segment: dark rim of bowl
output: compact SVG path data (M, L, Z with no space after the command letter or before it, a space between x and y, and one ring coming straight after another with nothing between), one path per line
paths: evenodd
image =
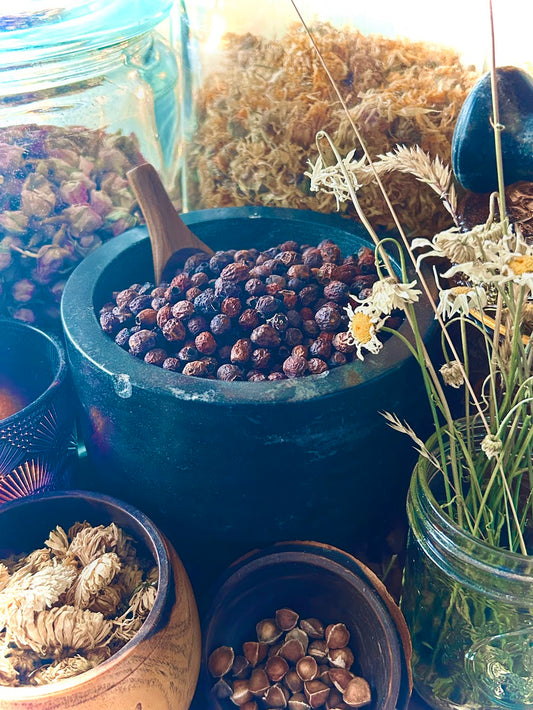
M40 338L51 347L57 356L57 363L52 380L46 388L37 398L21 409L9 416L0 420L0 428L11 425L20 419L26 417L42 406L52 395L53 393L65 380L69 371L64 347L58 338L27 323L13 319L0 319L0 332L4 340L8 330L19 331L21 339L30 333L35 337Z
M167 371L133 357L103 332L99 324L94 301L94 293L107 268L124 252L149 239L146 227L137 227L109 240L82 261L70 276L65 287L61 304L61 317L67 345L83 355L92 365L113 378L118 385L123 377L133 387L169 393L179 399L218 404L250 405L309 400L355 386L359 387L391 374L402 366L411 355L405 345L392 335L386 341L381 352L377 356L366 352L364 362L355 357L352 362L319 375L308 375L301 378L262 382L208 380ZM227 207L185 213L182 218L194 232L195 225L226 219L253 219L288 220L289 230L291 221L302 221L336 229L363 240L373 247L362 225L340 216L286 208L248 207ZM422 334L426 338L434 325L434 312L423 297L414 307ZM405 318L398 332L411 340L410 328ZM433 282L429 270L426 277ZM147 270L148 278L154 273Z
M102 505L108 509L119 511L129 517L137 527L146 531L141 541L153 556L158 567L158 589L153 607L134 637L106 660L89 670L72 677L41 686L20 686L14 687L0 686L0 698L20 700L22 695L26 695L30 698L56 694L58 692L76 688L83 684L87 683L107 669L119 663L121 659L146 638L152 635L157 628L160 620L164 618L173 579L173 574L170 559L162 534L152 521L143 512L131 505L108 495L84 490L67 490L63 491L49 491L17 499L3 505L0 509L0 515L15 508L20 508L47 500L82 499L87 502L97 505Z

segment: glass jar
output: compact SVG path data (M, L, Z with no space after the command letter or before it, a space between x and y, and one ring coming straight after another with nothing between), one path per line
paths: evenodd
M0 314L47 327L58 326L58 308L63 285L72 268L100 243L138 223L140 217L126 179L127 170L144 160L153 163L176 198L179 119L178 63L170 43L157 31L171 11L171 0L97 0L89 4L78 1L64 3L42 0L32 3L32 10L0 16Z
M187 75L183 126L187 173L182 177L185 209L254 204L332 212L338 207L332 194L310 192L309 161L317 161L316 132L324 128L331 134L342 157L354 149L358 158L363 152L290 0L251 3L240 0L184 1L186 22L181 35L183 66ZM328 4L311 0L297 3L373 158L401 144L418 146L449 164L454 122L468 92L480 74L485 55L481 37L474 37L469 22L459 23L453 10L434 23L432 3L416 0L399 3L386 0L357 7L350 0ZM383 178L395 208L408 233L431 235L449 225L449 217L429 191L418 189L412 176L397 174ZM366 186L360 193L361 204L375 227L394 228L393 220L377 185ZM481 0L473 0L469 12L480 11ZM462 16L467 8L453 0ZM345 203L341 211L353 210Z
M533 558L492 547L474 538L455 525L438 504L441 477L427 459L421 458L415 469L408 494L407 509L410 526L401 607L410 631L413 648L413 672L415 689L433 708L474 710L521 709L533 707Z

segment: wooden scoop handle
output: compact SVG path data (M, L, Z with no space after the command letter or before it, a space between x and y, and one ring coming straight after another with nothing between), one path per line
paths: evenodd
M161 282L167 265L172 257L172 265L176 266L190 255L196 251L203 251L210 255L214 253L212 249L200 240L185 224L174 207L165 189L155 168L149 163L143 163L127 172L127 178L145 219L151 243L154 268L154 275L156 284Z

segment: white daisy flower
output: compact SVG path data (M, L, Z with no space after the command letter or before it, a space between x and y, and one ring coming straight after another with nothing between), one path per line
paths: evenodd
M405 305L409 303L415 303L419 300L420 290L414 288L416 281L407 284L399 281L392 277L387 277L377 281L373 284L372 293L368 300L373 308L378 312L385 315L389 314L395 309L404 309Z
M350 319L347 339L350 344L355 346L358 358L364 361L364 357L362 352L363 348L374 354L379 353L383 346L382 342L377 338L377 333L383 324L384 320L380 318L377 312L370 307L363 305L353 309L350 304L345 309Z
M486 307L488 301L486 290L480 286L457 286L449 289L440 290L439 295L439 302L437 308L437 313L444 319L448 319L457 314L463 316L467 316L473 308L480 310Z

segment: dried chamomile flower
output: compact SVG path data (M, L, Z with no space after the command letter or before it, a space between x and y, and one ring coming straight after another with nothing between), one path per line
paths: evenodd
M102 644L108 636L112 627L111 621L105 619L102 614L67 606L62 606L43 611L31 612L27 610L18 610L14 616L14 623L10 625L7 637L10 643L15 643L19 648L32 650L44 657L51 657L62 654L66 649L79 651L96 647Z
M101 555L95 559L82 569L74 585L70 588L66 597L66 602L80 608L86 608L94 596L111 582L121 567L120 560L116 553L110 552Z
M74 676L93 668L97 664L78 654L61 660L47 666L43 666L31 676L30 681L32 685L42 685L46 684Z

